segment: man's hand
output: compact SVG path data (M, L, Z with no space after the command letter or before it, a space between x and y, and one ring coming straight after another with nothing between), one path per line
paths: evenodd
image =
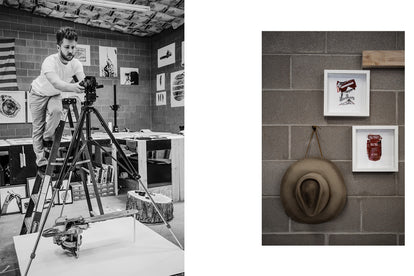
M85 88L83 86L79 85L79 81L78 83L73 83L73 92L78 93L83 93Z

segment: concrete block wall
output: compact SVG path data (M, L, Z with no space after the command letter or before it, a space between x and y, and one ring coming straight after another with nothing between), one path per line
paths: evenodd
M1 6L0 11L0 37L12 38L16 39L15 53L16 61L17 79L19 90L28 90L33 79L38 76L42 62L46 56L57 52L55 36L57 30L62 26L72 26L77 30L79 37L78 43L90 45L91 51L91 66L84 66L85 75L97 76L97 81L106 87L97 91L99 97L94 105L100 112L106 121L114 121L113 111L108 107L113 104L113 85L117 84L117 103L122 106L118 112L118 125L120 129L128 128L132 130L138 130L144 128L151 128L150 81L151 77L151 39L122 34L108 30L90 27L86 25L78 24L69 21L32 15L31 13ZM138 86L119 86L119 78L99 78L99 46L117 47L118 53L118 75L120 67L139 67L140 81ZM31 137L31 124L0 124L0 138ZM95 118L92 125L102 128Z
M181 66L182 57L181 44L184 39L184 25L183 25L175 30L173 29L167 30L153 37L151 49L152 57L151 67L152 71L151 78L151 101L152 123L152 130L157 131L167 131L175 133L179 132L179 127L184 125L184 107L171 107L170 90L171 92L170 81L170 74L175 71L184 70L184 66ZM158 49L170 44L175 42L175 51L176 63L159 68L157 64L157 55ZM166 81L165 85L167 97L167 104L163 106L156 106L156 93L162 91L156 91L156 74L165 73Z
M404 32L262 32L262 39L262 245L404 245L404 69L371 69L370 117L323 117L323 87L324 69L338 69L361 70L362 50L404 50ZM297 223L286 215L280 200L280 182L287 168L296 161L303 158L312 130L311 125L320 125L319 133L322 149L325 157L333 161L343 174L347 188L347 203L343 211L337 218L325 223L314 225ZM352 125L399 125L399 172L352 173ZM319 156L318 147L314 138L309 156Z

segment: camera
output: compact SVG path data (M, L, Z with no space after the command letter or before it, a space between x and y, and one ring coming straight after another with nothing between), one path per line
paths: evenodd
M91 76L86 76L79 84L79 85L84 87L85 89L85 99L87 104L90 104L96 101L97 96L96 95L96 89L99 89L104 87L103 85L99 85L97 82L95 77ZM75 82L79 82L75 74L73 77L73 78Z

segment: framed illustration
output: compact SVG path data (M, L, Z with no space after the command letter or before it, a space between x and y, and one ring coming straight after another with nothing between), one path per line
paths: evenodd
M138 85L139 83L139 69L137 68L132 68L120 67L120 85Z
M81 63L82 65L86 66L90 66L90 45L87 45L77 44L75 51L74 58L78 59Z
M19 123L26 123L26 91L0 91L0 124Z
M21 201L21 213L24 214L26 213L27 209L29 204L30 198L22 198Z
M64 202L65 198L66 190L59 190L58 193L58 204L62 205ZM70 188L67 192L65 205L68 204L72 204L73 202L72 191Z
M171 107L177 107L184 106L184 70L182 70L171 73Z
M324 70L324 116L356 116L367 117L369 116L370 94L370 70Z
M161 91L165 90L165 73L160 73L162 74L157 74L156 82L156 87L157 91Z
M23 185L14 185L4 186L0 187L0 207L1 215L22 212L22 198L26 198L26 187L23 183Z
M353 126L352 131L352 168L353 172L368 172L375 171L398 172L398 126Z
M99 46L99 65L100 77L117 77L117 48L113 47L109 47Z
M158 68L171 64L174 64L175 62L175 43L173 43L159 49L158 50L157 60L158 62Z
M166 105L166 92L164 91L165 92L160 92L156 93L156 106L159 106Z

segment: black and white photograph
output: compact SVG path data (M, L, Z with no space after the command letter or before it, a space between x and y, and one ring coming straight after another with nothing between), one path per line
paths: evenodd
M115 0L89 1L58 1L0 0L0 236L0 275L136 275L184 275L184 251L185 247L184 226L184 107L171 107L166 101L172 87L166 84L165 76L182 69L181 58L184 54L180 44L184 39L184 1L169 0L143 1ZM179 47L169 47L162 60L168 63L159 72L158 65L159 49L171 44ZM162 96L157 95L156 78L160 73L164 74Z

